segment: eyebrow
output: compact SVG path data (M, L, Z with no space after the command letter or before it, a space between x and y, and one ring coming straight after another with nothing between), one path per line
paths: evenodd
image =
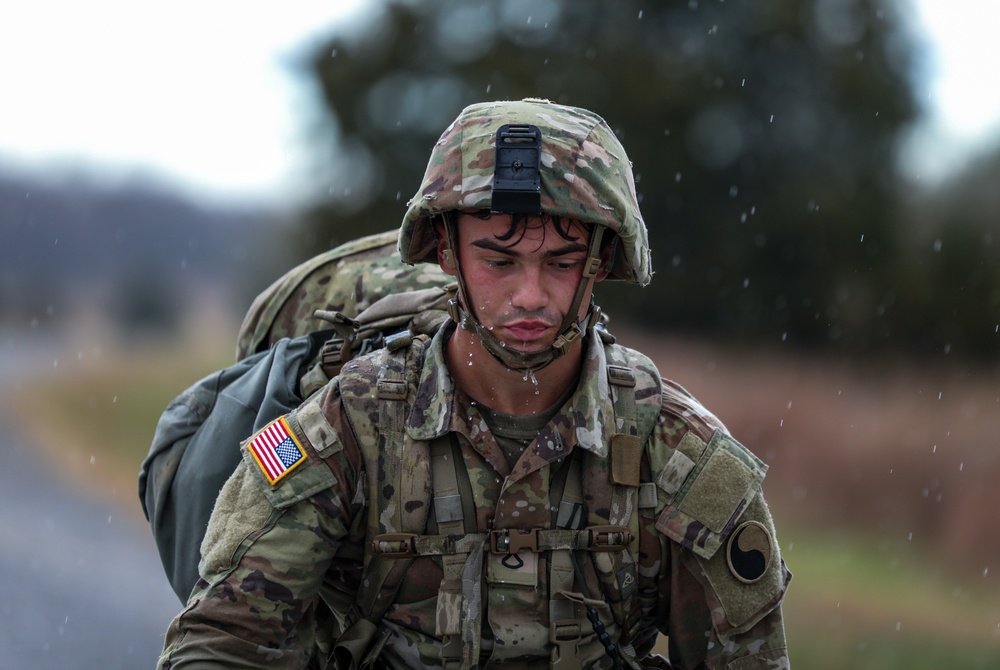
M520 253L507 246L505 246L490 238L482 238L471 242L470 245L483 249L512 256L520 256ZM581 243L575 242L570 242L565 245L546 252L546 257L553 257L560 256L587 251L587 246Z

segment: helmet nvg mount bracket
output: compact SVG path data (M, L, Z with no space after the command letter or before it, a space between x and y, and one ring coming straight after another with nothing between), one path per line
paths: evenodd
M540 195L541 132L537 126L526 124L506 124L499 129L496 136L494 175L491 198L491 210L496 212L511 213L542 214Z

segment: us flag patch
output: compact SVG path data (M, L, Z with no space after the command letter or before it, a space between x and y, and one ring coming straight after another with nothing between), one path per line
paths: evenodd
M246 446L272 486L292 470L306 459L306 453L290 429L284 417L272 422L255 435Z

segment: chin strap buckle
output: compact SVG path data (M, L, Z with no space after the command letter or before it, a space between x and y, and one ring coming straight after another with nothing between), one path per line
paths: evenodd
M559 334L553 342L552 347L563 353L571 346L582 337L584 333L579 324L574 323L563 332Z

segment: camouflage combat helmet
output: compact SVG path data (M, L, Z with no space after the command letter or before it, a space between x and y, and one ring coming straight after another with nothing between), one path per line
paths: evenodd
M619 237L610 276L644 285L648 284L652 274L647 232L639 210L630 162L622 145L604 120L588 110L555 104L542 99L526 99L518 102L491 102L471 105L448 127L434 146L420 189L409 202L400 233L399 246L401 257L408 263L435 262L437 242L431 222L436 215L458 210L481 210L504 211L493 207L496 136L505 124L532 124L541 131L540 212L607 227Z
M486 350L509 369L538 370L566 352L596 321L600 312L592 306L578 322L578 315L588 289L592 288L601 263L601 245L608 231L614 234L609 276L645 285L651 278L647 233L638 208L631 165L623 147L602 117L583 109L559 105L538 98L519 101L482 103L468 106L440 137L433 150L419 192L409 203L399 235L399 254L407 263L436 262L438 241L433 224L436 216L444 225L449 256L455 248L455 212L487 210L502 213L558 216L593 225L585 270L574 299L552 344L543 350L526 354L498 340L464 304L468 296L460 268L457 273L459 293L450 310L452 317L465 328L476 331Z

